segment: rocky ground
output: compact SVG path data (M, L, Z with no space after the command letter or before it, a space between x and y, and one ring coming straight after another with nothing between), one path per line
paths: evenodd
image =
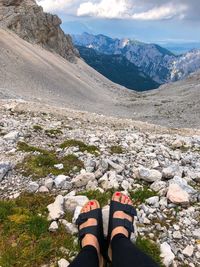
M0 122L0 205L10 199L18 200L25 192L35 195L45 195L47 202L49 194L54 197L46 204L48 211L47 215L49 232L56 234L63 225L67 234L76 238L77 229L74 223L82 207L88 199L95 197L100 201L103 208L105 233L106 231L109 208L109 199L115 190L124 191L132 197L138 213L135 223L135 234L132 239L142 242L143 238L159 249L158 261L162 260L165 266L199 266L200 256L200 136L198 131L190 130L172 130L128 120L120 120L86 113L60 109L53 112L50 107L17 101L1 101L0 108L1 115ZM60 266L67 266L67 261L71 260L77 252L68 250L64 246L60 248L66 250L62 259L56 258ZM55 262L47 263L42 261L36 266L56 266ZM5 255L0 253L0 265L4 267L3 260Z

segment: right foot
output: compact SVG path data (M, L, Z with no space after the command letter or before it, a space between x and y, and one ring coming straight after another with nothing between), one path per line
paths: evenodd
M99 262L99 266L102 267L103 267L103 258L100 252L100 248L99 243L97 237L91 234L86 234L83 238L81 243L82 247L84 247L88 245L90 245L96 248L98 254ZM81 213L86 213L90 211L95 209L100 208L98 201L94 200L92 200L85 204L81 211ZM97 220L93 218L89 218L88 220L80 225L80 230L87 227L92 226L98 225L97 224Z
M127 196L119 192L117 192L113 195L112 200L115 201L119 202L123 204L133 205L132 200ZM128 232L126 228L122 226L121 226L114 228L111 234L111 242L113 238L113 237L118 234L122 234L126 236L127 237L129 236ZM113 214L113 218L127 219L128 220L131 222L132 222L133 218L129 215L122 211L117 211ZM110 245L108 250L109 258L112 259L112 254L111 245Z

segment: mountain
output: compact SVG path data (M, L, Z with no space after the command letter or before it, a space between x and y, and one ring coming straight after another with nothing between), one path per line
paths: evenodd
M75 60L78 55L78 51L74 47L70 35L66 35L63 31L60 26L62 22L58 16L43 12L42 7L38 6L35 0L4 0L0 2L0 27L6 28L13 31L23 39L32 43L40 45L45 48L55 52L59 54L63 57L71 61Z
M88 48L92 48L97 51L104 54L109 55L121 55L125 57L129 61L134 64L144 73L157 83L162 84L182 79L186 77L190 74L200 69L200 50L196 49L186 53L182 55L175 55L168 50L158 45L154 44L148 44L140 42L135 40L125 39L115 39L102 35L95 35L84 33L80 35L72 35L72 37L74 44L80 46L84 46Z
M116 55L109 55L100 53L94 49L81 46L76 46L79 51L80 55L86 62L88 64L103 75L112 81L116 83L124 86L130 89L134 89L138 91L143 91L148 90L159 87L159 84L154 81L148 76L142 72L139 68L132 63L123 56L118 54Z

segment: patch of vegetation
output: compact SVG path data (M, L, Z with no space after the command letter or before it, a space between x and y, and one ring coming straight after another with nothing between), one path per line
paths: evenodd
M64 157L59 158L54 151L44 151L46 152L38 155L27 155L22 162L17 164L15 168L16 170L21 172L24 176L30 176L33 178L32 179L36 180L40 178L45 177L50 174L57 175L62 174L69 175L72 173L78 172L84 166L82 161L79 160L75 155L71 154ZM57 164L63 164L63 169L59 170L53 166Z
M124 153L124 149L120 146L118 145L114 145L110 147L110 150L111 154L120 154Z
M142 187L144 188L140 188L133 192L130 192L130 195L135 205L138 205L145 202L145 200L149 198L157 195L158 194L154 191L150 189L146 186Z
M48 150L43 149L33 146L27 144L27 143L19 141L17 145L18 149L19 150L25 152L38 152L43 154L46 155L50 153Z
M50 222L47 221L46 206L52 202L54 198L50 195L38 194L24 194L14 200L4 201L0 201L0 237L1 235L0 244L0 266L7 267L13 266L18 267L34 267L52 263L56 265L57 260L63 257L69 260L70 255L65 254L59 248L63 247L70 251L78 251L78 248L74 241L74 237L70 236L61 225L56 233L50 233L48 229Z
M154 260L159 266L164 267L164 264L163 266L162 261L160 255L161 254L159 246L157 244L150 240L145 238L141 238L139 235L136 241L136 246L152 258L154 259Z
M60 148L64 149L65 148L72 147L76 147L78 146L80 151L82 152L86 152L85 151L92 154L97 155L95 156L99 155L99 148L96 146L92 145L88 145L84 143L83 142L78 140L70 139L71 140L67 140L63 142L60 146Z
M103 193L102 193L98 190L93 190L81 192L79 192L79 195L83 195L87 196L89 200L93 199L97 200L100 203L101 207L102 207L108 204L111 199L114 192L115 192L114 188L113 190L109 190Z
M50 137L55 137L64 133L59 129L47 129L49 130L45 130L45 134Z
M33 128L35 132L40 132L44 129L39 125L34 125Z

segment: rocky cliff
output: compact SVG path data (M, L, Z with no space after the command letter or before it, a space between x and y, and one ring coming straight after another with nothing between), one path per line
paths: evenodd
M79 56L78 51L74 47L72 43L70 35L66 35L62 30L60 26L62 22L58 16L43 12L42 7L38 6L35 0L0 0L0 27L7 28L13 31L22 38L27 41L32 43L37 44L49 50L57 53L68 60L75 61L76 56Z

